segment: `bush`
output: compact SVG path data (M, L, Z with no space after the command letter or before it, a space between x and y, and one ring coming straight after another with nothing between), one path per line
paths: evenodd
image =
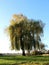
M49 54L49 50L48 49L47 54Z
M40 51L35 50L35 51L32 52L32 55L39 55L44 54Z

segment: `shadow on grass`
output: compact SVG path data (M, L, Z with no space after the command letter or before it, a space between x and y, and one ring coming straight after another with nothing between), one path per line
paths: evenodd
M14 55L16 56L8 55L0 55L0 59L9 60L13 60L18 62L19 61L27 61L25 62L30 61L28 62L35 61L43 61L41 62L45 61L49 61L49 55L48 57L46 56L47 57L43 56L45 57L41 56L18 56Z

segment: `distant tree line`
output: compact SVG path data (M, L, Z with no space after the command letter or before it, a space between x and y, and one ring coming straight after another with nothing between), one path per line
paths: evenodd
M25 50L29 51L27 52L30 53L30 50L34 49L35 50L39 50L44 49L44 45L45 46L42 42L41 39L42 34L43 36L43 29L44 25L42 21L40 20L37 21L32 19L29 19L25 16L21 14L15 15L17 14L14 14L10 22L10 24L6 29L7 32L10 38L11 44L11 48L14 49L18 50L22 49L22 55L26 56L25 55Z

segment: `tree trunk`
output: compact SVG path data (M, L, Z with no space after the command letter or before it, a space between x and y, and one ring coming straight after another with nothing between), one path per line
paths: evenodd
M22 55L25 56L24 44L22 40L22 34L20 38L20 43L22 51Z
M30 55L30 50L28 50L28 55Z
M25 50L22 50L22 55L25 56Z

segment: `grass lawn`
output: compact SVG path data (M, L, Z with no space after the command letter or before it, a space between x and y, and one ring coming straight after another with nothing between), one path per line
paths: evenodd
M4 56L0 55L0 65L49 65L49 56L18 56L14 55L16 56L6 55L2 55Z

